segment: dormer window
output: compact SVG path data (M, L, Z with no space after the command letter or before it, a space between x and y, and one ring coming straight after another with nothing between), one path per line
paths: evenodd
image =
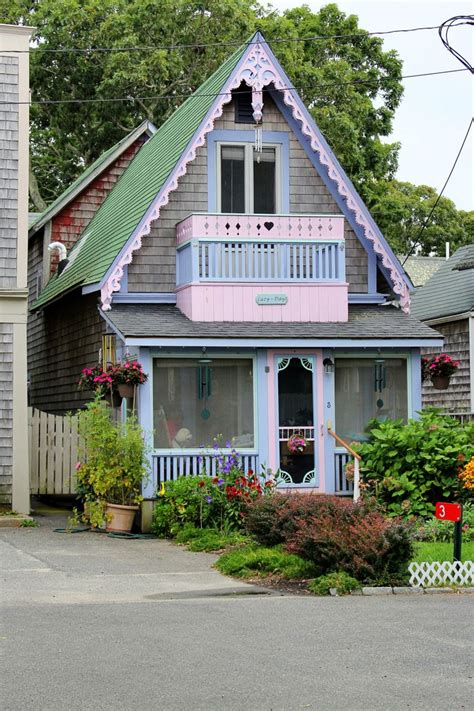
M268 214L276 214L280 208L280 181L279 177L280 159L280 146L264 144L261 151L256 151L252 143L220 143L218 147L218 210L223 213Z

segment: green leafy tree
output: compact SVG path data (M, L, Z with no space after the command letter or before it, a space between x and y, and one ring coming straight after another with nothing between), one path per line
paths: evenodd
M443 256L445 252L445 243L449 241L452 252L459 247L474 242L474 213L458 211L453 201L442 195L421 236L421 240L418 239L422 227L436 202L438 195L434 188L424 185L414 185L409 182L391 181L380 181L372 193L371 210L374 218L392 247L399 254L407 254L415 245L419 245L419 253L426 255L433 253Z
M347 171L365 197L369 197L376 181L391 178L397 166L397 144L382 143L381 138L390 135L393 116L402 95L400 59L394 51L384 52L382 41L359 28L356 15L347 16L332 3L314 14L306 5L280 14L251 0L0 0L0 21L33 25L37 28L33 43L41 48L31 55L31 86L34 99L104 99L118 97L145 97L167 95L170 99L145 100L138 98L112 103L61 103L31 107L31 147L33 172L30 193L37 210L53 199L89 164L146 117L158 125L221 64L234 48L216 43L241 42L257 29L262 29L268 39L290 39L349 34L356 37L320 42L313 40L273 44L275 51ZM72 53L45 53L42 48L115 47L156 47L151 51ZM160 49L158 45L211 44L211 46L174 50Z

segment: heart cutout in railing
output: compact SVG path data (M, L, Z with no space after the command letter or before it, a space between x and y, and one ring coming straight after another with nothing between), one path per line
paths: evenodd
M264 222L264 227L269 231L274 227L274 223L272 222Z
M474 68L468 60L457 50L452 47L449 41L449 31L454 27L469 25L474 25L474 16L456 16L447 20L440 26L438 31L442 42L451 54L455 57L468 69L474 74Z

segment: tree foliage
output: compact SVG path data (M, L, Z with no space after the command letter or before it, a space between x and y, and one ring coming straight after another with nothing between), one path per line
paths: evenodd
M366 197L377 180L392 178L397 165L397 144L382 143L381 138L390 135L393 116L401 97L401 62L395 51L384 52L382 41L359 28L355 15L347 16L332 3L314 14L306 5L280 14L251 0L0 0L0 21L35 25L34 43L41 48L31 54L31 85L33 98L50 100L169 96L167 100L135 98L122 102L100 103L62 103L31 107L31 147L33 171L44 200L50 202L89 164L146 117L158 125L221 64L234 48L224 43L245 41L256 29L261 29L269 40L307 38L304 42L275 42L274 49L293 83L297 87L347 172ZM84 47L155 47L150 51L71 53L45 53L43 49ZM319 42L308 39L317 35L331 36L342 34L356 35L352 38ZM160 45L197 44L212 45L173 50L161 49Z
M422 228L439 196L433 187L422 185L414 185L409 182L392 181L380 181L374 188L370 207L374 218L392 247L399 254L408 254L412 248L417 247L417 251L423 255L437 254L441 256L445 255L445 243L450 242L451 252L464 245L474 243L474 212L458 211L453 201L443 196L440 199L421 236L421 240L418 239Z

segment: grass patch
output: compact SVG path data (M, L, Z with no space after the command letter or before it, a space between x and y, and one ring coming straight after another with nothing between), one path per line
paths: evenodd
M356 579L344 572L340 571L324 575L317 578L310 583L308 587L316 596L329 595L331 588L335 588L339 595L348 594L354 590L360 589L361 585Z
M415 551L411 562L453 561L453 542L419 542L414 545ZM462 561L474 560L474 541L462 544Z
M231 546L242 545L248 541L248 538L239 533L224 533L211 529L200 529L193 526L187 525L176 534L175 540L179 543L186 544L191 551L196 552L209 552L222 550Z
M278 575L285 579L292 580L314 577L315 573L313 565L298 556L284 552L280 546L270 548L252 544L229 551L222 555L216 564L217 569L224 574L242 578L253 577L257 575L264 577L270 575Z

